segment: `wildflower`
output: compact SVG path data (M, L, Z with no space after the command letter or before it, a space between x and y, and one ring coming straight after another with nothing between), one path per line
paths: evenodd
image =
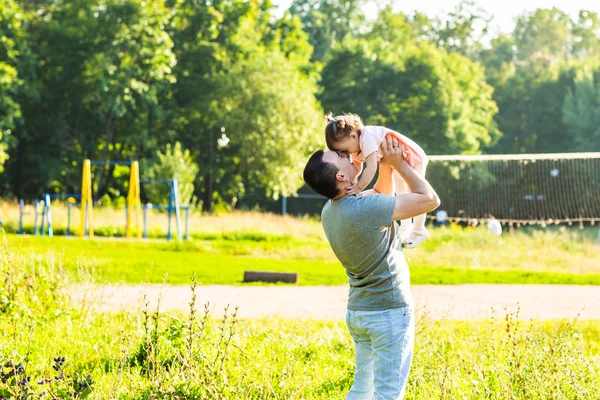
M23 364L22 363L18 363L14 368L16 374L19 375L24 373L25 372L25 368Z
M60 357L56 357L53 359L54 363L53 368L57 371L59 371L62 367L65 361L65 357L58 356Z
M22 388L28 387L31 381L31 377L25 377L25 378L21 380L18 382L19 386L24 387Z

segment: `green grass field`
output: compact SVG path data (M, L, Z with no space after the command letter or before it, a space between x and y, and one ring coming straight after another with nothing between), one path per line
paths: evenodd
M98 313L87 308L71 307L61 294L74 277L59 268L60 260L33 260L1 251L0 256L0 331L0 397L36 399L45 391L47 398L70 399L282 399L343 399L353 380L354 349L344 322L281 319L237 320L233 309L214 315L204 314L202 305L196 305L197 312L187 314L168 314L146 309L139 314L124 313L116 314ZM600 321L575 321L525 322L511 314L475 322L419 320L417 324L415 355L406 399L600 399Z
M210 217L203 221L204 231L196 230L193 241L178 243L161 241L113 240L100 238L94 241L63 237L45 238L28 236L6 235L9 250L36 259L47 258L59 260L64 268L72 272L81 270L81 265L99 281L133 283L141 282L183 284L194 274L200 284L240 284L245 270L255 270L299 272L301 285L337 285L346 283L346 276L325 240L319 223L312 220L266 215L262 222L255 212L230 216ZM600 246L595 243L594 230L522 230L508 233L499 238L490 233L483 227L472 229L453 226L431 229L431 238L418 248L405 251L411 270L412 284L520 283L577 284L600 285L600 263L597 256Z
M7 235L0 252L0 398L36 398L81 399L320 399L343 399L353 380L354 349L344 322L282 319L237 320L234 310L208 316L198 304L190 314L166 314L150 309L139 313L100 313L82 305L71 306L63 295L73 283L124 282L163 282L189 284L192 273L200 283L239 284L244 269L258 269L300 272L302 285L346 283L345 274L331 252L317 221L253 214L202 219L205 229L196 229L194 241L177 244L162 241L88 240ZM453 321L422 319L417 322L416 350L406 399L600 399L600 321L520 321L517 315L500 314L487 321ZM408 254L413 283L462 283L471 282L600 284L600 272L593 232L556 230L512 232L498 239L483 229L464 229L456 226L432 230L432 237L423 246Z

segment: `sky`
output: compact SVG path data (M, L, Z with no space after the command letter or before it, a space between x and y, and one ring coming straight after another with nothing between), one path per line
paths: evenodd
M600 12L600 0L478 0L477 3L490 14L494 15L494 20L491 26L499 30L505 32L512 32L514 25L514 19L521 14L532 11L538 8L551 8L556 7L567 13L573 18L577 18L579 10L584 9ZM400 10L410 14L417 10L430 16L442 15L449 11L453 10L460 0L415 0L411 1L401 0L394 0L392 2L396 11ZM371 1L366 7L365 11L368 17L372 18L376 16L377 10L377 3L382 4L389 2L379 1ZM281 13L288 8L292 0L273 0L274 3L278 5Z

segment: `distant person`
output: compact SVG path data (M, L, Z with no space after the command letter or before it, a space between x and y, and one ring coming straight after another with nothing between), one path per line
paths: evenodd
M486 226L490 229L493 234L497 236L501 236L503 231L501 223L496 219L492 217L486 222Z
M347 309L347 325L356 347L356 365L353 385L346 400L371 399L404 399L413 353L415 328L414 303L410 287L410 272L403 253L403 248L398 225L395 221L411 218L433 210L441 203L430 184L404 160L402 147L395 137L389 136L379 145L382 157L379 164L396 169L407 184L410 192L393 196L392 174L382 174L372 190L363 192L361 196L350 195L349 189L355 184L360 169L340 153L329 151L318 151L311 156L303 172L305 182L316 192L331 199L324 205L321 216L324 231L334 253L346 271L350 288Z
M363 190L373 181L378 168L379 156L378 149L387 135L391 135L399 141L406 162L424 178L428 159L422 148L416 143L407 137L391 129L380 126L364 126L360 116L353 114L348 114L334 117L330 114L326 116L327 125L325 131L326 140L329 150L351 155L354 163L367 164L359 180L349 189L348 194L353 195L359 194ZM401 220L401 235L406 248L415 248L424 240L429 237L429 233L425 226L426 214L422 214L414 217L414 223L409 219ZM399 173L389 166L383 166L379 168L379 174L389 174L393 176L395 194L409 193L409 189L405 181Z
M444 210L440 210L436 212L436 224L439 225L446 225L448 222L448 215L446 211Z

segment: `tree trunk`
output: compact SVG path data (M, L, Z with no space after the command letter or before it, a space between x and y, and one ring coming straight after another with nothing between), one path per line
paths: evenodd
M206 182L205 200L203 206L203 210L207 212L212 212L212 205L213 183L213 130L215 129L211 129L210 131L208 151L209 162L208 163L208 170Z
M105 139L105 145L102 154L102 161L109 162L109 146L112 142L114 134L116 122L116 118L112 110L109 114L107 123ZM107 166L103 166L100 170L99 176L97 182L97 198L98 198L105 194L106 181L108 180L114 170L114 166L109 166L109 175L106 174Z
M12 181L13 191L14 195L18 198L23 198L24 193L23 182L23 171L25 166L24 162L25 150L26 146L23 140L18 140L16 151L16 160L13 173L13 183Z

